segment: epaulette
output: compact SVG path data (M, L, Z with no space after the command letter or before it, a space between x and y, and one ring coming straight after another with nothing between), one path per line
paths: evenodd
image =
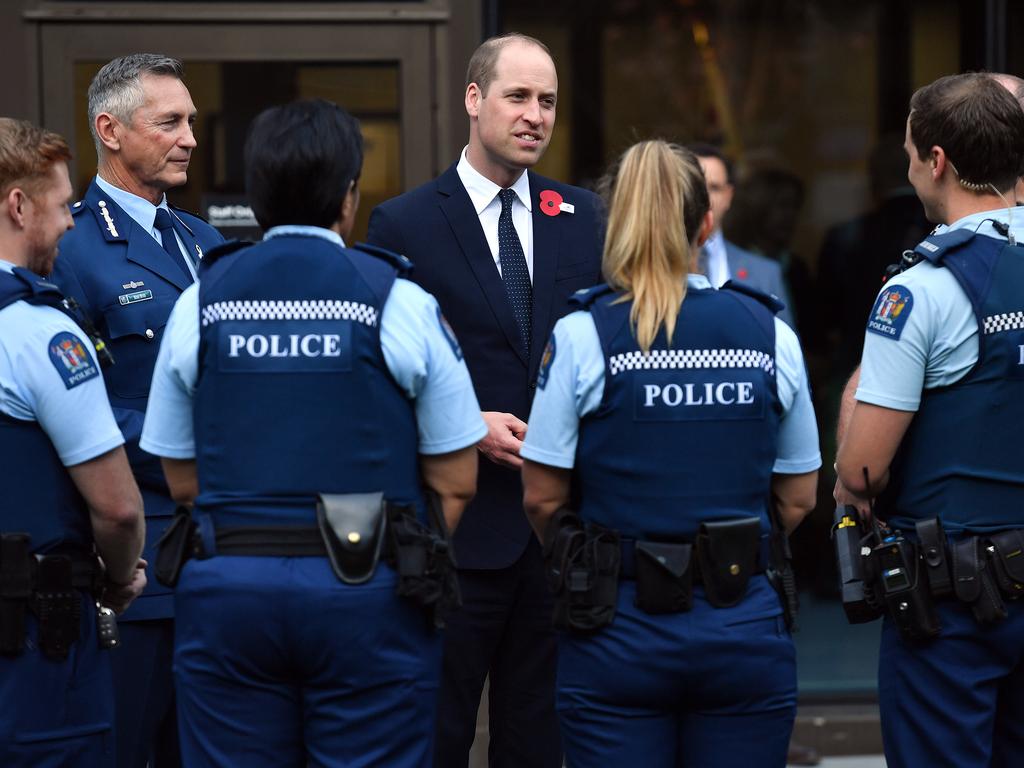
M763 292L745 283L729 280L719 289L730 290L741 293L758 301L768 308L774 315L780 311L785 308L785 303L774 295Z
M199 264L200 269L204 270L208 268L219 259L246 247L253 245L251 241L245 240L232 239L219 244L204 253L204 255Z
M926 259L936 264L940 263L945 256L970 242L977 234L975 230L966 228L961 228L929 236L915 247L914 252Z
M582 309L588 309L595 300L602 296L614 291L607 283L602 283L590 288L582 289L577 290L569 299L569 305Z
M405 256L383 248L365 243L356 243L353 248L360 251L375 257L386 261L397 270L400 275L408 275L413 269L413 262Z
M84 200L79 200L74 203L70 206L71 214L73 217L78 215L88 207L85 205Z

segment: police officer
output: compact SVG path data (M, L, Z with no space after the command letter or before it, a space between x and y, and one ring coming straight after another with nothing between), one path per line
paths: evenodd
M73 226L68 204L72 191L67 168L70 152L62 137L24 122L0 117L0 463L3 467L3 490L0 505L0 717L0 764L6 766L113 765L109 742L114 710L108 656L101 649L97 629L97 597L120 612L142 590L146 578L139 562L144 533L142 505L105 392L95 349L88 337L62 309L62 294L41 278L52 270L59 238Z
M453 528L476 485L476 442L487 434L459 347L432 297L403 277L410 263L389 251L345 247L356 214L362 143L357 122L337 105L310 100L268 109L253 122L245 151L248 196L266 238L257 245L228 244L208 255L198 285L185 291L172 313L154 376L142 447L162 457L172 492L182 501L193 501L201 557L185 563L175 595L177 629L175 657L184 762L190 766L431 765L441 645L413 600L395 593L418 590L404 581L411 566L393 549L374 557L384 496L385 540L394 544L395 510L404 507L415 528L426 519L421 481L439 494L447 523ZM397 557L403 578L380 558ZM285 543L281 525L293 531Z
M1024 604L1008 601L1024 588L1024 576L1017 563L1024 523L1024 459L1019 446L1019 426L1024 416L1024 253L1018 244L1024 237L1024 217L1012 204L1013 189L1024 162L1024 111L1009 92L986 73L944 77L917 91L911 99L905 139L909 178L931 222L945 225L915 249L919 262L884 285L869 316L860 372L848 386L841 415L837 500L864 505L878 495L875 512L893 531L887 538L908 552L905 568L888 569L879 587L892 615L883 624L879 671L879 694L885 751L889 766L954 765L961 767L1018 765L1024 746ZM906 571L909 585L895 578Z
M795 711L796 687L794 649L767 571L784 567L772 554L769 506L773 501L786 530L791 530L814 505L819 450L800 347L793 331L774 315L780 303L743 285L713 289L705 276L692 273L698 249L713 228L707 189L697 159L685 149L650 140L628 149L612 177L603 271L609 283L576 295L582 309L559 321L549 344L523 450L526 511L545 544L558 596L556 614L570 630L559 637L557 701L569 766L783 766ZM573 470L579 485L579 527L565 511Z
M138 447L153 366L169 312L180 293L193 282L198 258L224 238L204 221L166 203L166 190L185 184L190 156L196 145L192 127L197 113L182 78L181 62L156 54L133 54L108 62L96 75L88 90L89 121L99 161L98 172L82 200L71 206L76 228L62 240L53 279L68 296L73 297L109 344L116 363L107 373L105 382L113 410L126 441L127 454L145 501L148 534L145 558L152 564L156 544L175 509L156 458L143 453ZM171 662L173 638L173 600L169 591L150 575L148 590L122 619L123 647L113 660L117 707L118 764L123 768L171 768L178 764Z

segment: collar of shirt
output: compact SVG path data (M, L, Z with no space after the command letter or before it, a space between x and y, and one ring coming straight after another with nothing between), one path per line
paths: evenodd
M725 240L720 228L708 238L704 245L708 260L708 278L715 287L719 287L730 279Z
M264 240L268 240L276 237L285 236L308 236L317 237L334 243L343 248L346 247L342 237L337 233L332 230L312 225L280 225L270 228L264 235Z
M979 234L1000 239L1006 238L997 232L992 225L993 221L1009 224L1015 238L1018 243L1024 242L1024 210L1000 208L967 215L945 227L936 227L936 234L963 228L975 230ZM1016 212L1017 216L1012 215Z
M12 273L16 265L3 259L0 259L0 271Z
M502 188L482 175L472 167L468 160L467 154L468 146L462 152L456 170L471 200L478 216L497 198L499 192ZM514 183L511 188L528 211L532 211L528 175L528 171L524 171Z
M154 225L157 209L162 208L169 211L165 195L158 205L154 205L146 199L112 185L97 175L96 180L97 185L131 218L156 239L158 239Z
M713 287L711 283L705 275L697 273L688 273L687 278L687 284L689 288L698 289L708 289Z

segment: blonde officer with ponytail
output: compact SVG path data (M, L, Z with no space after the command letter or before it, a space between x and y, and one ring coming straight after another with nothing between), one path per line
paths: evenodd
M693 273L697 251L713 227L707 190L697 159L688 150L657 140L630 147L609 176L609 221L602 265L607 283L576 296L580 309L557 323L545 357L522 454L526 510L548 553L560 626L557 702L568 765L574 768L634 764L652 768L683 766L784 766L795 711L796 685L794 649L771 581L771 505L789 532L813 506L820 456L802 356L794 332L774 316L779 302L739 285L713 289L704 275ZM579 489L578 519L565 513L573 472Z

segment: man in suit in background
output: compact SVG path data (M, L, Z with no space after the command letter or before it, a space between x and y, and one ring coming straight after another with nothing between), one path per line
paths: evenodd
M413 278L437 298L463 349L489 433L479 445L482 455L477 494L454 534L464 605L448 622L438 718L437 766L465 766L474 736L476 717L485 678L490 674L490 766L561 767L561 751L554 705L555 646L550 595L545 581L539 547L523 513L519 454L543 351L555 321L569 311L568 299L575 291L600 281L601 229L598 198L591 193L528 172L542 157L554 127L557 91L555 66L546 47L535 39L513 33L484 41L469 61L465 104L470 123L470 140L460 159L438 178L374 209L369 223L369 242L403 253L414 262Z
M98 172L82 200L71 206L76 227L62 239L53 278L65 295L74 298L108 344L116 363L103 373L106 387L145 506L147 536L144 557L152 567L157 543L175 510L158 459L138 448L154 365L168 316L180 293L194 281L196 265L203 252L224 241L222 236L202 219L167 205L165 190L185 184L190 156L196 144L191 128L197 113L184 83L181 61L157 54L132 54L107 63L95 76L88 90L89 119L98 155ZM179 765L172 671L173 595L149 573L146 591L121 618L122 647L111 657L116 697L117 768L162 768Z
M792 327L793 319L789 298L784 283L780 266L777 262L744 249L725 239L721 225L731 205L734 191L731 164L722 151L713 145L697 143L687 146L698 158L705 175L714 216L714 230L702 249L702 254L706 262L707 275L711 283L717 287L730 280L745 283L756 289L778 297L786 306L779 314L780 318Z

